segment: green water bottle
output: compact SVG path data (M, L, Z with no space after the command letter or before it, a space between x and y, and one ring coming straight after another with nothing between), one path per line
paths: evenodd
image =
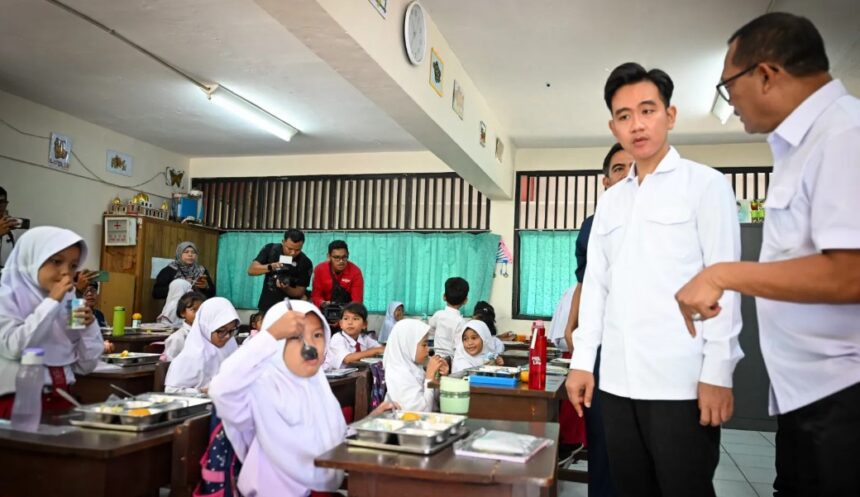
M125 335L126 309L122 306L114 306L113 322L113 326L112 336L119 337Z

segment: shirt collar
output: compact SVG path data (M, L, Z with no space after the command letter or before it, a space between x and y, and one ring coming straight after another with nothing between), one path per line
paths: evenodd
M358 339L354 339L345 332L341 331L342 337L346 340L349 345L352 345L358 342ZM359 338L361 338L361 335L359 335Z
M658 165L653 174L669 172L677 168L680 156L674 147L670 146L670 147L667 153ZM626 178L625 181L632 181L637 180L636 162L630 169Z
M779 156L787 149L799 146L817 118L836 100L848 93L841 81L837 79L829 82L808 97L786 117L768 137L768 141L775 156Z

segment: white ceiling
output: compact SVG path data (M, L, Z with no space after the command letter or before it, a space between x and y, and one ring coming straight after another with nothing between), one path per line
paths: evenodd
M770 0L545 0L528 2L488 0L422 0L435 23L518 147L563 147L611 144L607 123L609 115L603 100L603 86L610 70L629 60L666 70L675 82L674 104L678 107L678 119L672 139L676 143L723 143L764 139L747 135L735 116L724 126L709 114L722 68L728 37L746 22L767 11ZM860 95L860 0L775 0L770 10L784 10L810 17L824 35L834 75L844 79L850 91Z
M206 83L222 83L302 130L289 144L245 124L205 100L203 93L185 80L102 31L47 2L38 0L0 0L0 89L46 105L164 148L191 156L252 155L418 150L423 146L250 0L66 0L68 4L114 29ZM728 37L742 23L766 11L769 0L545 0L529 2L510 0L421 0L517 147L555 147L601 145L610 142L601 90L609 69L629 59L665 69L675 79L679 119L673 139L676 143L712 143L761 140L744 134L736 118L724 127L709 113ZM852 93L860 95L860 32L857 28L858 0L775 0L773 8L808 15L824 34L834 74L844 80Z

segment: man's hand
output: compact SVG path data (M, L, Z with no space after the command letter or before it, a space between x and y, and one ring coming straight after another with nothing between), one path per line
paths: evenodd
M698 404L700 411L700 424L703 426L711 426L715 427L727 422L731 419L733 412L733 393L731 388L717 386L701 382L698 382Z
M4 217L0 219L0 236L5 236L11 232L11 231L17 227L18 223L17 219L10 217Z
M705 269L693 278L676 293L675 297L685 321L688 330L692 337L697 336L693 321L701 321L715 317L720 313L721 309L718 303L724 291L716 282L714 276L717 266L712 266Z
M99 272L85 269L78 272L75 279L75 288L79 293L83 294L90 282L95 280L98 278Z
M565 385L568 394L569 400L580 417L583 417L583 405L590 409L595 383L593 373L582 370L572 369L568 373Z

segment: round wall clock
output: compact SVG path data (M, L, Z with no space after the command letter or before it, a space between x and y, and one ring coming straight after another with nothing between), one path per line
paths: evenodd
M414 65L418 65L422 63L426 57L427 47L427 29L425 12L420 3L416 0L409 5L406 10L404 22L404 37L405 47L409 61Z

